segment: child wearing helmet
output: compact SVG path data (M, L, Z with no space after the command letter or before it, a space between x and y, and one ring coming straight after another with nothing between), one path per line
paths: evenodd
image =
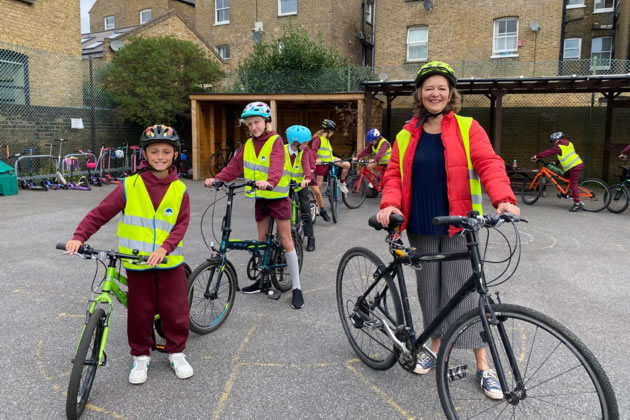
M568 211L575 212L583 209L584 205L580 200L579 193L578 181L580 174L584 168L583 162L579 156L575 151L573 144L568 140L563 132L556 132L550 135L550 143L553 143L553 147L542 152L535 154L530 160L535 161L550 156L556 155L557 161L564 172L568 172L572 197L574 202L573 206Z
M368 162L367 169L373 171L378 165L382 165L386 166L389 162L392 150L389 142L383 137L378 129L374 128L368 131L365 141L366 145L365 148L352 160L354 161L370 154L374 154L374 157Z
M128 310L127 333L133 361L128 380L133 384L141 384L146 381L150 360L150 351L153 344L152 329L155 314L159 311L166 343L169 363L178 378L185 379L193 376L193 371L184 354L189 328L189 311L182 242L190 220L190 203L185 184L179 180L174 162L178 155L179 137L173 128L162 125L154 125L144 130L141 137L144 159L139 172L126 178L96 207L85 216L75 231L72 239L66 243L66 250L71 254L77 252L80 246L116 215L123 213L118 225L119 251L130 255L136 248L140 255L148 256L147 265L135 265L124 263L128 280ZM152 227L156 219L160 222L160 228L146 227L142 220L149 221ZM161 263L168 254L167 263Z
M328 173L328 165L321 163L335 162L335 165L342 168L339 180L339 188L342 193L349 193L345 183L345 179L351 166L350 162L342 162L339 158L334 156L332 146L329 140L336 131L336 122L325 118L322 123L322 129L316 132L313 138L311 149L316 160L316 166L315 170L317 186L313 185L311 187L316 200L320 208L320 215L327 223L331 220L324 207L324 202L321 191L319 186L322 185L324 176Z
M303 308L304 302L301 290L298 258L291 234L291 205L288 195L290 177L284 173L286 157L286 152L282 138L271 127L271 109L265 102L252 102L246 106L241 114L241 118L252 135L235 154L226 167L221 170L216 176L205 180L205 186L209 188L214 186L215 180L229 182L241 176L256 183L256 189L247 188L245 192L246 197L255 199L255 216L259 241L265 242L271 216L275 219L280 239L284 248L288 268L292 281L293 296L292 303L293 308L298 309ZM261 277L252 285L241 289L244 294L255 294L270 289L270 285L264 283ZM266 168L263 170L256 170L251 168ZM266 189L272 187L271 191Z
M307 143L312 139L311 131L306 127L299 125L290 126L286 131L286 138L287 142L286 149L286 162L285 169L290 175L291 179L295 181L300 185L297 190L298 197L300 202L301 214L304 225L304 233L307 238L307 244L306 251L311 252L315 250L315 243L314 232L312 222L310 215L310 200L308 192L308 187L311 183L313 176L311 162L315 163Z

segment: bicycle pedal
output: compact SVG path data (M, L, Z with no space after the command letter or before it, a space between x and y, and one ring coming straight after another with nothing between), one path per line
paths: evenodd
M270 289L265 292L268 298L275 300L277 300L281 297L281 293L279 291L271 289Z
M449 368L448 371L448 380L449 382L453 382L458 380L465 379L467 375L467 369L468 369L467 365L460 365L453 368Z

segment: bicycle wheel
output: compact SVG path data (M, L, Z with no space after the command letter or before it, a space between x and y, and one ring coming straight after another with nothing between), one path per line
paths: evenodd
M398 351L385 331L384 322L394 331L403 321L403 317L400 300L395 283L390 277L383 277L364 299L360 299L374 281L374 274L379 267L384 265L378 256L368 249L360 247L355 247L347 251L343 256L338 266L336 280L336 295L338 310L344 331L352 347L364 364L376 370L385 370L391 368L396 362L398 358Z
M219 263L211 260L207 260L197 267L187 280L188 295L190 308L190 330L198 334L207 334L217 329L224 323L233 307L237 285L237 276L230 264L226 263L223 269ZM219 275L221 276L220 282L217 287Z
M270 265L282 265L271 270L271 282L276 289L282 292L286 292L292 288L292 281L286 261L285 252L281 244L273 247L270 254ZM292 230L292 234L295 250L298 258L299 270L301 272L303 261L303 248L302 241L295 236L295 232Z
M312 191L309 189L310 214L312 224L315 224L319 212L319 208L315 199Z
M218 151L210 156L208 163L209 171L210 173L210 177L213 177L223 169L227 164L224 151Z
M623 212L627 209L629 204L630 194L625 186L620 184L610 186L610 201L607 207L609 211L617 214Z
M534 180L534 176L527 176L523 182L522 187L521 193L522 199L525 204L532 205L541 197L542 193L541 176L532 186L532 181Z
M337 180L332 176L328 184L329 192L329 201L331 208L331 212L333 223L337 223L338 219L338 194L339 192L337 184Z
M366 195L368 187L367 180L356 175L346 178L346 184L349 191L348 193L342 196L344 203L348 208L352 209L356 209L360 207L366 199Z
M488 363L493 370L500 362L509 389L503 391L509 396L499 400L493 400L486 397L480 388L480 381L476 375L476 364L473 352L465 342L482 331L479 309L471 310L459 318L449 329L443 339L438 356L436 377L440 400L447 418L521 418L525 419L544 418L592 418L615 419L619 417L615 395L609 380L593 354L574 334L552 319L531 309L514 305L499 304L493 305L499 325L490 325L490 337L496 345L500 360L493 360L488 349L486 351ZM510 344L522 380L519 384L509 363L505 347Z
M594 178L590 178L583 181L579 184L580 193L579 191L580 200L583 202L585 211L594 212L599 212L608 206L611 196L608 186L604 181Z
M105 311L101 308L96 308L89 317L80 339L74 359L68 387L66 403L66 414L68 419L76 419L80 417L87 403L92 386L94 382L96 371L99 365L99 356L104 328Z

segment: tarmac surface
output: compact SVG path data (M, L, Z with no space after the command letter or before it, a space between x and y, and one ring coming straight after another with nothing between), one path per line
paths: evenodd
M178 380L168 365L166 354L153 353L148 381L139 387L127 382L131 361L126 336L126 310L116 302L107 350L108 366L99 368L84 419L224 419L443 418L433 373L422 376L410 374L397 365L386 371L374 371L360 362L345 337L338 315L335 294L336 269L345 250L362 245L376 252L386 263L389 259L383 234L367 226L368 217L377 211L379 199L368 199L361 208L353 211L340 204L340 222L334 225L318 219L315 226L317 250L305 255L301 279L306 304L302 310L291 309L289 292L276 301L261 296L237 293L235 305L226 322L217 331L202 337L191 332L185 352L196 373L190 380ZM111 185L89 191L20 191L17 196L0 197L0 233L4 250L0 266L0 362L5 370L0 385L0 419L65 419L65 395L74 351L85 316L85 308L95 270L95 262L68 256L55 249L55 243L68 241L81 218L115 187ZM524 250L516 275L499 288L503 302L528 306L551 317L568 327L594 352L607 373L616 392L621 418L630 418L630 393L628 385L628 347L630 343L630 214L567 212L572 202L548 196L532 206L521 205L522 216L530 221L519 225ZM218 202L214 216L210 207L202 223L202 215L216 195L198 182L186 180L192 203L191 223L184 243L186 260L193 269L209 256L199 228L210 241L212 220L219 238L220 221L225 209L225 199ZM237 197L233 216L234 238L255 238L252 200ZM97 248L116 248L116 221L111 221L87 243ZM249 284L246 274L247 253L234 251L229 254L237 269L241 286ZM406 272L417 327L422 324L411 270Z

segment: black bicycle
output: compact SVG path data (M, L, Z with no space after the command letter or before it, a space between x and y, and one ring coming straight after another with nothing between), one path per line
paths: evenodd
M608 204L607 208L610 212L617 213L622 213L627 209L630 203L630 193L627 188L630 184L630 168L625 166L618 165L622 172L619 178L619 183L609 187L611 196L611 198Z
M436 217L432 222L462 228L467 243L465 250L424 255L415 254L415 249L405 247L398 232L403 219L398 215L391 215L387 239L393 261L386 265L370 250L358 247L348 250L342 258L337 271L336 288L338 309L345 333L352 347L362 361L371 368L381 370L390 369L397 361L405 370L414 371L418 353L424 351L436 360L436 375L438 391L443 410L448 418L590 418L619 419L615 394L608 378L594 355L572 332L547 316L528 308L502 303L497 292L496 301L489 295L488 287L505 281L515 272L520 256L520 241L515 222L520 220L512 215L479 216L475 211L465 217L454 216ZM423 263L470 259L473 271L471 276L424 331L418 337L413 325L403 270L404 265L420 270ZM489 352L487 363L496 373L503 391L503 400L493 400L486 397L480 389L473 351L464 344L472 336L480 337ZM503 223L511 223L514 229L515 247L511 246L505 235L499 231L508 244L508 257L501 261L492 261L482 258L477 233L483 228L496 228ZM471 293L479 294L479 306L458 318L443 336L439 352L436 357L425 344L441 323L464 298ZM492 280L486 281L485 264L508 261L504 271ZM368 223L377 230L383 229L373 216Z

